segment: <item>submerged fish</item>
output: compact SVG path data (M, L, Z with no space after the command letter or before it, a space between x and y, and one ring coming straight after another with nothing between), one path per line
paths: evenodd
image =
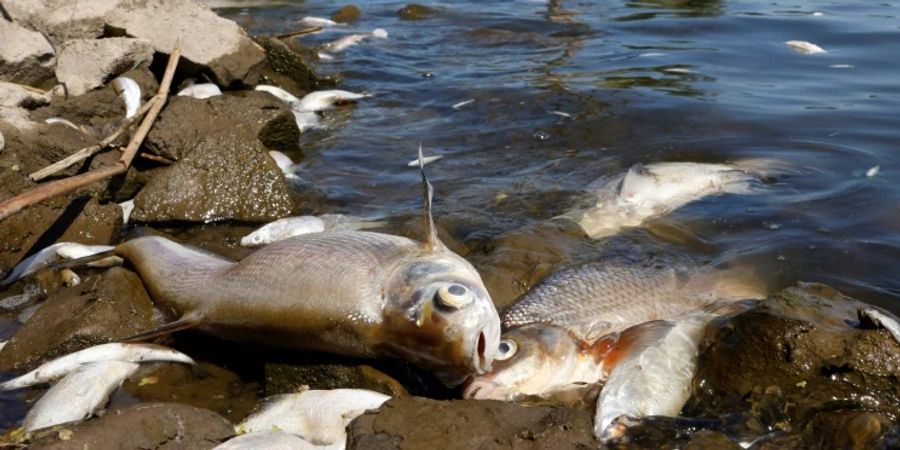
M108 343L87 348L50 361L23 375L0 384L0 391L24 388L37 384L48 383L67 375L85 365L105 361L141 362L156 361L178 362L188 364L195 364L191 358L182 353L167 347L150 344Z
M628 328L651 320L671 318L691 310L719 301L763 297L764 292L745 271L736 269L716 271L660 257L650 261L635 261L624 258L614 257L565 269L550 275L528 291L502 314L503 335L492 373L473 378L465 388L464 395L471 398L512 400L534 396L564 402L582 403L586 392L597 392L593 385L602 381L609 368L603 362L619 333Z
M132 375L140 366L136 363L112 360L92 363L81 366L50 388L34 405L27 414L23 423L24 429L29 432L60 424L85 420L91 417L95 412L106 404L111 393L119 387L125 379Z
M314 216L306 216L290 217L277 220L265 225L251 233L241 239L241 245L247 247L253 247L265 245L303 234L337 231L352 231L379 227L385 225L385 221L373 221L365 218L338 214L325 214L318 217Z
M470 374L488 372L499 344L500 320L479 274L470 263L444 246L437 237L431 214L431 188L422 171L425 190L425 242L376 232L348 231L300 235L265 246L235 264L160 237L143 237L120 244L114 251L134 266L156 302L181 316L177 321L136 337L144 338L193 327L227 338L298 349L322 351L361 357L394 356L431 371L448 384L457 384Z
M558 217L570 220L580 225L589 236L596 239L612 235L625 227L639 226L648 219L670 213L684 205L710 195L723 194L749 194L755 191L754 186L773 171L780 163L767 160L745 160L730 164L716 164L685 162L664 162L633 166L625 174L597 180L587 187L596 200L586 207L577 209Z
M252 414L235 428L240 433L250 433L277 430L297 435L316 445L337 445L342 449L346 440L345 428L354 419L369 410L378 408L391 397L376 392L359 389L336 389L332 390L311 390L296 394L279 395L265 399L260 409Z

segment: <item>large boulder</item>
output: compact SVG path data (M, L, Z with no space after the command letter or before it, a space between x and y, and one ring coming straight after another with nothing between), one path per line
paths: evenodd
M53 0L3 0L3 7L13 20L32 29L47 33L58 45L68 39L96 38L103 35L106 22L105 18L107 14L119 6L122 0L89 0L85 1Z
M64 84L69 95L77 96L102 85L112 78L125 72L143 62L150 63L153 56L153 48L150 42L143 39L121 38L109 38L105 39L76 39L67 41L61 48L56 69L56 76L59 82Z
M53 47L41 33L29 30L17 24L0 19L0 47L0 80L31 85L37 85L53 77L55 58Z

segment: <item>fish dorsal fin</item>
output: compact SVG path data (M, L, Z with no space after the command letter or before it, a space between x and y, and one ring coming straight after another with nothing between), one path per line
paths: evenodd
M426 250L434 250L443 247L443 245L438 238L437 233L432 214L432 210L433 188L431 184L427 179L424 169L424 159L422 145L420 141L418 151L418 163L422 179L424 203L424 220L425 236L423 242Z

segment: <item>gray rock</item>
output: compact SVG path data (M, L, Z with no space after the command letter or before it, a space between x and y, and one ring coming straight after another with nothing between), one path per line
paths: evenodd
M115 77L143 62L151 62L153 55L153 47L149 41L144 39L120 38L109 38L105 39L75 39L67 41L60 49L56 71L56 78L66 86L69 95L76 96L100 86Z
M20 84L4 82L0 81L0 106L7 107L20 107L32 109L37 107L46 105L50 102L47 96Z
M38 84L52 78L55 59L53 47L42 34L27 29L14 23L0 20L0 48L0 80L26 84Z
M69 39L97 38L103 35L106 15L121 4L121 0L82 0L78 1L62 0L3 0L3 7L14 21L35 30L47 33L55 43L61 43Z

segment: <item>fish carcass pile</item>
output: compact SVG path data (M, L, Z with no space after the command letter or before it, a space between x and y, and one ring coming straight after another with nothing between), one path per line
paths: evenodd
M377 93L347 91L313 71L356 45L376 45L391 38L384 29L353 33L349 24L307 16L298 21L335 39L315 49L303 47L301 38L251 37L198 2L158 0L125 7L125 2L33 3L4 0L0 29L13 49L0 55L0 162L4 200L83 172L119 163L118 148L140 132L128 128L151 110L164 77L157 67L181 45L182 61L165 104L143 140L136 160L123 173L33 204L0 220L2 282L0 365L0 445L142 448L159 445L159 434L188 448L499 448L527 446L678 446L685 443L750 448L840 446L863 448L900 442L900 325L893 314L849 298L825 286L805 283L772 293L751 268L706 264L672 254L603 254L583 264L556 267L500 313L478 268L439 238L425 165L440 160L412 142L408 152L421 174L421 208L413 234L387 214L345 215L318 208L316 195L303 192L300 134L340 127L344 119L333 110L379 99ZM791 180L792 168L774 159L714 163L646 161L618 174L599 174L573 209L542 224L544 230L575 229L582 240L598 242L701 199L754 194ZM171 223L238 223L217 241L173 230ZM44 169L89 147L96 150L72 164ZM361 15L343 8L334 19ZM85 3L116 4L108 8L86 8ZM428 8L410 4L403 14ZM140 437L125 433L142 426Z

